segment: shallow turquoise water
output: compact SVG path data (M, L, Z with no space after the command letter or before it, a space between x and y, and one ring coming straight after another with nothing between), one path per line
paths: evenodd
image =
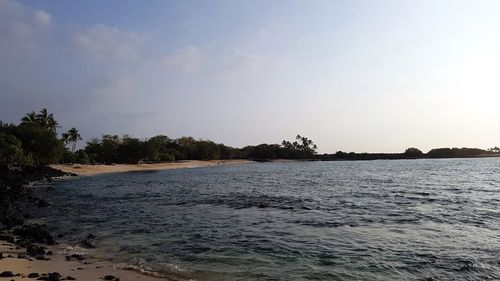
M426 280L500 280L500 158L484 159L416 160L335 162L262 163L154 172L112 174L81 178L54 183L55 190L40 192L52 205L37 215L46 219L56 233L64 233L63 242L74 243L91 233L97 236L98 251L107 258L139 265L145 268L186 278L201 280Z

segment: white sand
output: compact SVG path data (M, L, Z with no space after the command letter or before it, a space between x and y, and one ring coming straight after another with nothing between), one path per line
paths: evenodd
M100 165L70 165L64 164L50 165L50 167L66 172L73 173L79 175L94 175L98 174L120 172L143 171L165 170L170 169L192 168L234 164L244 164L254 162L247 160L213 160L209 161L189 160L184 161L167 163L145 164L126 164Z

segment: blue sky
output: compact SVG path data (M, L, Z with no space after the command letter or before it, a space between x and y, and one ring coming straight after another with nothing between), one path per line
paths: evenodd
M366 152L398 152L415 145L425 151L433 147L464 146L485 148L500 144L500 110L500 86L498 76L500 65L500 1L488 1L22 1L0 0L0 120L15 122L26 112L43 107L54 113L64 130L77 126L86 140L104 133L129 134L141 138L159 134L175 137L189 135L237 146L290 139L299 133L315 140L322 152L349 151Z

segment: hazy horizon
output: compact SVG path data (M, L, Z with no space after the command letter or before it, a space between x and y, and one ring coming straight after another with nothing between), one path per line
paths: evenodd
M184 136L207 139L237 147L262 143L277 143L301 133L318 144L320 153L333 153L339 150L361 152L401 152L408 147L416 147L424 151L439 147L470 147L487 148L500 145L500 110L500 85L496 76L500 67L500 1L216 1L212 2L192 1L20 1L0 0L0 120L17 123L25 113L47 107L66 130L76 126L85 140L105 134L128 134L141 138L164 134L173 138Z

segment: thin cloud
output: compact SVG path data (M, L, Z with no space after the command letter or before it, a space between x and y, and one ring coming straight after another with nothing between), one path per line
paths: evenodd
M203 59L203 55L197 47L189 46L184 48L176 50L171 54L167 55L164 60L164 65L170 68L178 69L186 73L193 73L198 72L201 66Z
M42 10L36 10L34 13L34 19L36 23L40 26L49 26L51 23L51 15L46 12Z
M0 38L3 38L0 41L0 58L22 57L39 49L39 46L43 44L43 40L49 30L51 20L51 16L47 12L40 10L34 10L30 8L11 1L0 1Z
M136 32L128 31L123 31L118 28L101 24L98 24L77 32L73 36L73 42L75 46L85 51L92 56L98 59L105 59L134 60L140 59L142 57L141 52L144 46L145 36Z

